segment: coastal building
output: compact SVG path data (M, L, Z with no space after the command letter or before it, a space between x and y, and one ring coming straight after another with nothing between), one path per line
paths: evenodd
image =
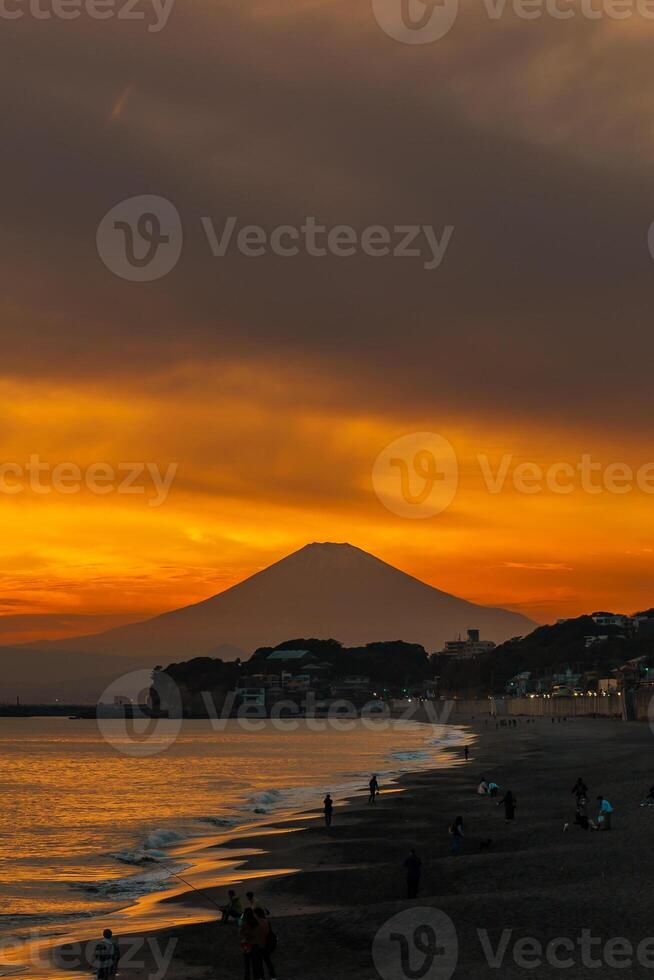
M304 668L309 664L316 662L317 658L306 650L277 650L270 654L266 659L266 663L286 670L290 669L292 670Z
M308 691L311 686L311 676L308 674L298 674L294 675L287 672L282 672L282 688L286 691L292 692L296 691Z
M632 617L620 614L616 614L603 612L596 612L591 617L596 625L602 627L616 627L624 629L634 629L636 626L636 620Z
M236 707L241 706L256 706L254 707L265 709L266 705L266 689L262 687L258 688L244 687L235 688L235 693L237 701Z
M494 642L480 639L480 631L477 629L468 629L466 639L462 639L460 635L456 640L446 641L444 649L440 652L458 659L471 659L481 654L490 652L497 646Z
M523 671L508 680L505 690L507 695L513 697L532 697L547 693L551 690L552 678L548 676L534 677L531 671Z
M244 675L242 678L242 686L262 688L270 689L271 688L277 688L281 686L281 679L279 674L269 673L271 674L257 674Z
M353 702L357 704L370 700L373 695L371 678L364 676L347 676L332 685L331 690L332 697L339 699L345 699Z
M612 672L619 682L621 689L640 687L650 687L654 685L654 656L648 655L642 655L631 659L621 666Z
M604 634L602 635L593 635L584 637L585 643L585 647L588 648L596 644L606 642L610 639L608 634Z

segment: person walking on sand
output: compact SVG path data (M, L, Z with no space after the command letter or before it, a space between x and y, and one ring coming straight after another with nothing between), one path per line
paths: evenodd
M610 831L611 829L613 808L609 802L602 795L598 795L597 799L598 805L598 813L597 822L599 830Z
M588 789L585 783L581 777L579 777L576 782L571 791L576 797L577 804L582 797L587 797Z
M421 869L422 863L413 848L404 863L407 875L407 899L412 900L417 898L421 875Z
M469 761L469 748L467 744L466 744L464 748L464 755L465 761Z
M515 812L517 801L511 790L508 790L502 800L497 803L498 807L504 805L505 811L505 820L507 823L514 820Z
M261 956L262 962L269 974L269 980L276 980L276 973L274 965L272 961L272 956L277 946L277 938L273 930L270 922L264 909L258 907L255 912L260 924L261 932L261 937L263 944L261 948Z
M245 980L263 980L262 953L264 940L263 933L259 920L252 909L246 908L242 918L239 933L239 938L243 954Z
M94 953L94 967L96 980L111 980L111 978L116 976L120 956L120 952L118 944L114 938L111 928L103 930L103 938L96 945Z
M380 791L379 785L376 774L372 776L372 777L369 783L369 796L368 805L374 805L376 802L376 798Z
M231 917L237 921L242 917L243 911L241 901L234 890L229 890L228 895L228 903L221 908L222 915L221 924L227 925Z
M324 800L324 813L325 823L327 827L330 827L332 822L333 802L330 794L328 793Z
M461 853L464 834L463 831L463 820L461 816L457 816L455 822L450 826L449 831L452 836L451 854L457 856Z

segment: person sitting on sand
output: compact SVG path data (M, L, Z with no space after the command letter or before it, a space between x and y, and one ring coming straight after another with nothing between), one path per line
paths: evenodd
M221 908L222 916L221 924L227 924L232 917L237 921L241 919L243 912L241 901L234 890L229 890L228 895L228 903Z
M578 802L581 797L587 797L588 788L581 777L579 777L576 782L571 791L576 797Z
M574 824L586 831L590 829L590 822L588 816L588 802L585 796L578 797Z
M421 875L421 861L413 848L404 863L407 874L407 896L409 900L417 898Z
M95 948L94 957L94 964L96 980L111 980L111 978L116 976L120 957L120 952L118 944L114 938L111 928L103 930L103 939L98 942Z
M597 819L598 829L606 831L611 830L611 821L613 810L613 808L609 802L601 795L597 796L598 808L598 815Z
M263 965L265 965L269 975L269 980L276 980L276 972L272 960L272 955L277 947L277 938L273 930L265 910L259 907L255 912L260 924L263 943L261 950L261 956Z
M478 795L488 795L489 789L489 785L485 778L486 777L481 777L477 790Z
M330 794L328 793L324 800L324 813L325 823L327 827L331 826L332 819L333 805L333 801Z
M450 826L449 831L452 836L451 854L457 856L461 853L464 834L463 831L463 820L461 816L457 816L455 822Z
M499 786L496 782L492 781L488 783L488 795L494 798L498 796L497 795L499 790Z
M379 783L378 783L376 775L373 775L369 783L369 789L370 793L368 803L370 805L376 804L376 798L380 791Z
M260 921L252 909L246 908L241 921L239 936L244 959L244 972L245 980L263 980L262 953L265 942L263 930Z
M502 800L497 803L498 807L504 805L505 811L505 820L507 823L514 820L515 812L517 801L512 792L509 789Z

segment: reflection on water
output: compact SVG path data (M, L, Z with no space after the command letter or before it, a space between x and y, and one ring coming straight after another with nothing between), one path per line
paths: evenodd
M190 889L174 877L175 872L198 889L231 880L240 862L222 848L218 859L207 847L244 833L276 815L288 814L316 804L327 789L338 796L362 791L372 771L388 777L407 770L453 764L447 749L463 738L460 730L407 724L370 731L358 724L353 731L279 731L268 724L263 732L246 732L235 722L228 722L223 731L214 731L208 721L185 721L181 734L165 752L143 758L126 757L103 739L95 722L49 719L0 719L0 767L5 805L0 812L0 938L3 964L15 966L26 951L15 946L39 931L32 949L50 949L54 941L97 939L100 913L103 927L109 915L119 934L207 920L218 914L207 899L205 909L160 900L178 897ZM52 967L43 966L42 977L52 977ZM41 976L39 966L30 975Z

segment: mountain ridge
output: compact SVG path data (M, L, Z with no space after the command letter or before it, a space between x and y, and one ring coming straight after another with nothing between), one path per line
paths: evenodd
M537 624L520 614L497 607L480 606L436 588L349 543L313 542L215 595L155 617L89 635L28 645L30 649L111 654L117 657L140 657L152 664L173 659L212 655L219 647L239 649L247 656L260 646L273 645L289 637L302 635L333 636L348 646L395 638L420 643L432 651L467 628L480 628L483 638L499 642L534 629Z

